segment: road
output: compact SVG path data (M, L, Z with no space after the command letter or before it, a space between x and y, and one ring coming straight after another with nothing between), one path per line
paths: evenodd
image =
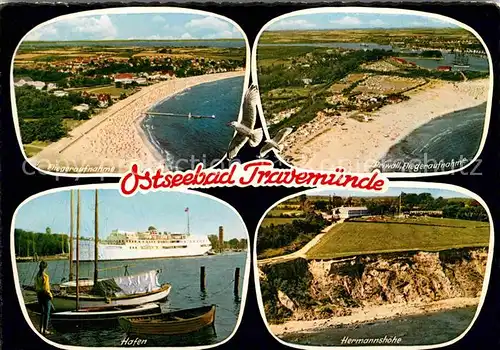
M331 230L334 226L339 224L345 221L342 219L337 222L330 225L322 230L320 234L317 235L301 249L295 252L289 254L271 258L266 259L258 260L258 265L263 265L279 263L299 258L306 258L306 253L321 240L321 238Z

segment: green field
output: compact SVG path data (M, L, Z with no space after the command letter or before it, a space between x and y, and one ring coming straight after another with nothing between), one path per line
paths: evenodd
M398 223L394 221L381 223L361 222L346 222L333 227L307 254L308 259L331 259L363 254L385 253L389 252L422 250L427 251L436 251L453 248L487 246L489 245L490 237L489 224L485 222L434 218L426 218L425 220L407 219L406 222ZM454 226L449 227L443 225Z
M414 40L439 41L474 40L473 34L462 28L417 28L401 29L403 28L391 29L356 29L352 30L348 29L338 30L299 30L277 31L266 31L261 35L259 43L302 43L325 42L369 42L381 44L388 44L392 41L408 41L410 42Z
M303 215L305 213L301 210L287 209L272 209L269 213L270 216L278 216L282 214L290 215L299 216Z

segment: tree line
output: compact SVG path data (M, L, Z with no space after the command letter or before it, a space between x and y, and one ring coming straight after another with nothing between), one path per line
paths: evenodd
M304 218L294 220L290 223L278 225L270 224L272 225L266 227L262 226L259 229L257 240L257 249L259 254L268 249L282 248L291 244L299 240L302 246L309 241L323 229L329 223L321 215L313 212L308 212ZM301 247L294 247L294 250Z
M54 95L30 86L24 86L15 88L16 103L19 120L20 129L23 143L27 144L36 140L41 141L56 141L67 135L67 131L64 125L63 119L87 120L93 112L93 109L97 107L98 101L89 97L84 97L79 93L69 93L68 96L58 97ZM89 110L81 112L73 109L73 106L78 105L84 103L89 104Z
M432 215L446 218L481 221L488 221L488 216L485 209L475 199L459 198L453 198L433 197L431 193L422 193L418 194L412 193L405 193L403 192L400 197L391 197L381 198L361 199L361 204L366 206L369 211L372 215L394 215L399 212L401 207L401 213L410 213L413 211L441 211L441 214L429 214Z

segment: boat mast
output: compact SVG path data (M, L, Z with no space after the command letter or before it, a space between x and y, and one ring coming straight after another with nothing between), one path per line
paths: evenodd
M80 246L79 242L80 236L80 191L78 188L77 193L77 217L76 238L76 310L80 309L79 308L79 258Z
M95 234L94 243L95 241L94 248L94 287L96 287L98 278L98 191L96 188L95 193Z
M185 210L187 215L187 234L189 237L190 233L190 229L189 214L189 209L188 206Z
M74 211L74 201L73 197L74 195L73 190L70 190L70 227L69 248L69 281L72 281L74 276L73 275L73 241L74 221L74 217L73 219Z

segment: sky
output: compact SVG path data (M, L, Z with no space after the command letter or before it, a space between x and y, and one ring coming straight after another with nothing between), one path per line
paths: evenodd
M400 187L390 187L386 192L382 193L369 193L351 190L344 190L340 189L334 190L327 190L313 193L316 195L335 195L343 197L375 197L379 196L383 197L392 196L399 196L401 192L408 193L413 193L417 194L424 193L430 193L435 198L441 197L446 198L468 198L470 197L461 193L453 191L441 189L422 188Z
M284 18L272 24L266 30L302 30L335 29L347 29L392 28L439 28L448 27L459 28L456 25L443 21L425 16L419 16L403 14L388 14L350 13L344 13L305 14Z
M192 235L201 236L212 234L218 235L218 226L224 226L224 239L229 240L233 238L244 238L248 239L243 222L233 210L220 202L191 193L169 192L161 192L142 194L137 194L131 197L123 197L118 190L110 189L100 189L99 194L99 238L106 238L113 229L129 231L145 231L151 225L162 231L187 233L187 214L184 208L189 208L190 231ZM45 232L46 228L50 226L52 233L64 233L69 234L70 226L70 190L65 190L60 192L47 194L31 200L19 208L14 227L36 232ZM81 237L94 237L94 212L95 190L81 190ZM74 195L75 231L76 229L76 208L77 196L75 191Z
M173 13L151 13L147 14L106 14L62 19L53 23L44 25L29 33L25 40L34 41L68 41L91 40L120 40L147 39L151 40L196 39L211 39L234 38L243 39L243 35L234 25L224 20L208 15Z

